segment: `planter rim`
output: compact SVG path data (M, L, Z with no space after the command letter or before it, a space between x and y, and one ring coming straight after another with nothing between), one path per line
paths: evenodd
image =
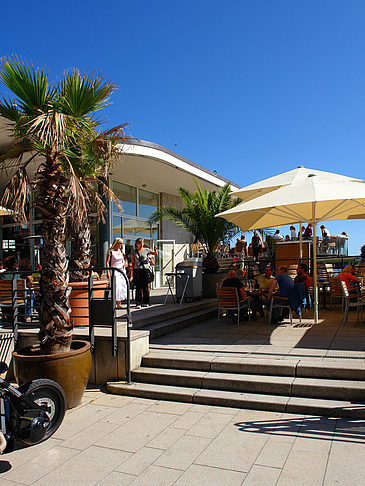
M67 356L73 356L85 352L89 351L91 347L91 343L87 341L81 340L74 340L71 344L71 350L67 352L52 354L35 354L37 355L22 354L22 351L28 349L40 349L40 345L38 344L33 345L24 347L17 351L13 351L12 354L13 357L20 357L24 360L35 361L42 357L42 359L53 360L61 359ZM84 345L76 349L72 349L73 344L78 344L76 343L81 343Z
M86 281L82 282L69 282L68 285L69 287L76 288L88 289L88 282ZM93 282L93 286L100 286L100 284L101 284L105 285L109 283L108 281L104 279L105 280L94 280Z

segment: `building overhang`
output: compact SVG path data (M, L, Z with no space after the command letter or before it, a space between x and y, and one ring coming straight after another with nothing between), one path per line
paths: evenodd
M196 189L194 179L204 188L212 190L218 189L227 183L231 184L231 190L238 190L240 186L197 164L164 147L150 142L133 139L129 142L120 146L120 153L113 165L110 175L112 179L157 193L166 193L178 196L178 188L183 187L191 191ZM0 116L0 153L4 153L16 143L11 134L11 123ZM6 181L3 174L0 181L0 190L3 190ZM32 165L33 170L40 162L42 158L37 158ZM7 171L7 180L15 170L13 163L13 168Z
M196 189L194 179L204 188L212 190L222 187L228 182L231 186L232 191L238 186L234 183L199 165L161 146L145 141L133 141L133 143L124 144L120 146L121 155L119 156L112 169L111 174L112 179L119 180L123 182L155 192L164 192L170 194L177 195L179 186L192 191Z

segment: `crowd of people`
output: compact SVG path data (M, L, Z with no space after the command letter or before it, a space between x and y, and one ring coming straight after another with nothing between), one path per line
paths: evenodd
M265 267L264 273L258 276L254 280L254 287L246 287L247 281L243 280L241 270L229 270L227 277L222 282L222 287L233 287L238 290L241 303L248 299L250 300L250 307L252 312L251 319L256 321L258 312L262 317L264 314L264 309L270 307L271 300L275 298L275 303L289 305L295 309L299 308L298 303L302 305L311 306L312 279L308 274L308 266L304 263L298 263L295 276L289 275L287 267L282 265L276 269L275 276L272 266ZM363 298L362 289L362 279L356 275L357 268L354 265L348 264L343 269L335 278L345 282L351 301L355 301L359 298ZM285 314L274 307L271 318L271 323L275 324L283 321ZM246 307L241 316L242 319L247 319L247 308ZM297 284L304 284L300 287L295 285Z
M254 279L254 289L249 290L245 288L244 280L239 278L239 271L229 270L227 277L222 282L222 287L231 287L237 289L241 303L250 298L250 307L252 311L251 319L256 321L258 312L262 318L264 315L264 308L270 308L271 299L276 299L280 304L280 300L291 298L292 291L296 284L304 284L302 288L302 299L307 305L310 301L309 290L312 281L308 275L308 266L304 263L299 263L297 267L296 274L294 280L288 273L288 268L285 266L280 266L275 275L271 266L267 266L262 274ZM283 319L283 315L277 309L273 309L271 323L280 323ZM247 318L247 310L245 308L241 316L242 320ZM298 293L296 293L295 302L298 302Z

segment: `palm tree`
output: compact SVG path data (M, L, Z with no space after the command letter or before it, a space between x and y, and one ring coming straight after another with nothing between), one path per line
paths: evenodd
M113 84L96 75L81 75L75 68L65 73L58 83L49 84L48 73L42 68L34 66L16 58L2 59L0 67L0 79L8 90L12 92L16 99L4 99L0 104L0 115L9 120L11 130L17 144L0 158L3 167L7 167L15 162L18 169L6 188L3 200L17 215L19 221L26 221L29 196L32 188L37 190L36 207L42 214L42 231L43 243L42 264L43 268L41 284L42 300L40 312L42 351L46 353L66 352L70 347L72 336L72 326L69 315L68 266L65 249L66 227L67 218L77 210L80 220L84 219L88 206L86 194L69 158L88 136L92 136L96 126L95 113L107 105L108 99L114 88ZM32 181L28 176L27 167L37 155L43 158ZM30 151L30 156L25 160L25 154Z
M204 271L215 271L219 268L217 260L215 256L220 241L228 241L236 234L238 230L233 224L222 218L215 216L218 214L237 205L241 201L238 199L233 200L230 196L230 186L227 182L219 191L202 189L198 183L194 181L197 188L193 193L186 189L180 187L178 191L185 204L183 209L179 210L174 207L164 207L157 211L153 214L150 221L154 222L160 219L164 219L172 221L191 232L198 240L206 246L207 250L207 254L203 262Z
M105 183L111 164L120 151L120 145L131 138L125 134L125 129L128 124L123 124L103 132L97 130L92 137L87 137L77 151L68 157L74 171L80 181L87 206L87 212L80 215L76 209L76 213L71 213L68 219L68 233L71 240L71 244L70 281L78 282L87 280L89 273L81 269L90 268L92 254L91 245L90 216L93 207L99 220L105 221L106 207L103 200L112 200L121 209L117 197Z

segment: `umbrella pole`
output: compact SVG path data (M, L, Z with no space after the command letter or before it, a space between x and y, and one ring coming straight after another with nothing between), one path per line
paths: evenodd
M316 251L317 247L316 242L316 234L315 211L315 203L311 203L313 204L313 224L312 222L313 228L313 264L314 286L314 323L317 324L318 322L318 296L317 273L317 255Z
M302 262L302 222L300 222L299 229L299 233L300 249L300 262Z

